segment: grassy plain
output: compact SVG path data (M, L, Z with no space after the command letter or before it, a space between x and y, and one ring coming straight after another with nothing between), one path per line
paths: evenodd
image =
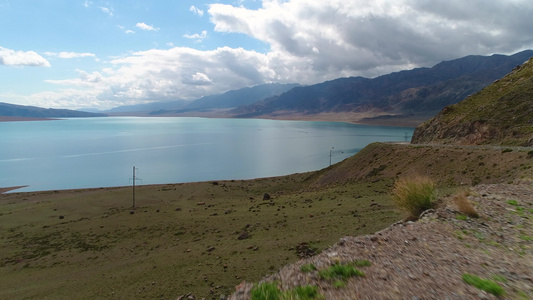
M136 190L136 208L132 214L132 187L0 194L0 292L6 299L92 299L96 298L117 299L173 299L190 292L196 296L217 299L232 292L241 281L255 282L267 274L275 272L283 265L299 260L301 254L322 250L338 241L343 236L373 233L404 217L397 212L389 195L395 180L401 176L417 173L433 177L441 188L492 182L506 182L519 178L530 181L533 177L533 158L524 150L474 149L383 144L372 144L354 156L321 171L265 179L140 186ZM265 192L272 197L263 201Z
M254 281L288 263L299 259L296 249L301 242L318 251L334 243L342 236L370 233L379 230L400 218L386 195L387 187L384 182L341 186L309 191L300 188L308 174L246 181L227 181L136 187L136 212L131 215L132 187L14 194L1 195L0 212L2 236L0 240L0 292L9 299L40 298L56 299L65 298L87 299L100 298L155 298L174 299L183 294L191 292L198 296L219 298L220 294L228 294L243 280ZM238 239L245 230L250 236L246 239ZM270 193L271 200L263 200L264 193Z

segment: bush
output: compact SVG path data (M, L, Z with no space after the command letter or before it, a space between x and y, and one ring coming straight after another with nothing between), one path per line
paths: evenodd
M415 176L408 178L402 178L396 181L392 193L392 197L397 206L402 210L410 214L410 217L417 218L423 211L432 207L432 202L435 197L436 187L435 183L431 178L424 176Z
M494 295L499 296L503 294L504 293L504 289L494 281L487 279L483 279L475 275L473 275L465 273L462 277L463 281L477 288L485 291Z
M479 215L472 204L470 202L467 197L468 195L468 191L464 191L454 195L453 199L456 206L459 211L460 212L472 218L477 218L480 216Z

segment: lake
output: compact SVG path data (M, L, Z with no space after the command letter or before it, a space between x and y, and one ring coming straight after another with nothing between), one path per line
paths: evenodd
M137 184L154 184L255 178L277 176L322 169L331 163L336 163L351 156L370 143L380 141L404 141L412 135L414 128L402 127L370 126L336 122L282 121L277 120L241 119L106 117L23 122L0 122L0 187L29 185L13 192L121 186L132 184L133 167L137 167Z

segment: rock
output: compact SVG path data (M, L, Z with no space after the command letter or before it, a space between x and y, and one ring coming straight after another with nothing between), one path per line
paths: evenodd
M182 295L177 298L177 300L183 300L187 299L194 300L195 298L194 294L193 296L192 293L188 293L183 295Z
M205 202L197 202L197 205L205 205Z
M65 216L61 215L60 214L59 219L64 219L64 217Z
M268 193L264 193L263 198L264 201L272 199L271 198L271 197Z
M237 239L240 240L248 239L250 237L248 232L247 231L243 231L239 236Z

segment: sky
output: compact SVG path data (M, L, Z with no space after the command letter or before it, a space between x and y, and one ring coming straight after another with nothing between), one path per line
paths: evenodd
M109 109L116 106L185 99L189 100L264 83L287 83L314 84L341 77L357 76L374 77L396 71L418 67L430 67L442 61L471 55L512 54L527 49L533 49L533 0L327 0L101 0L0 0L0 102L54 108L81 109Z

